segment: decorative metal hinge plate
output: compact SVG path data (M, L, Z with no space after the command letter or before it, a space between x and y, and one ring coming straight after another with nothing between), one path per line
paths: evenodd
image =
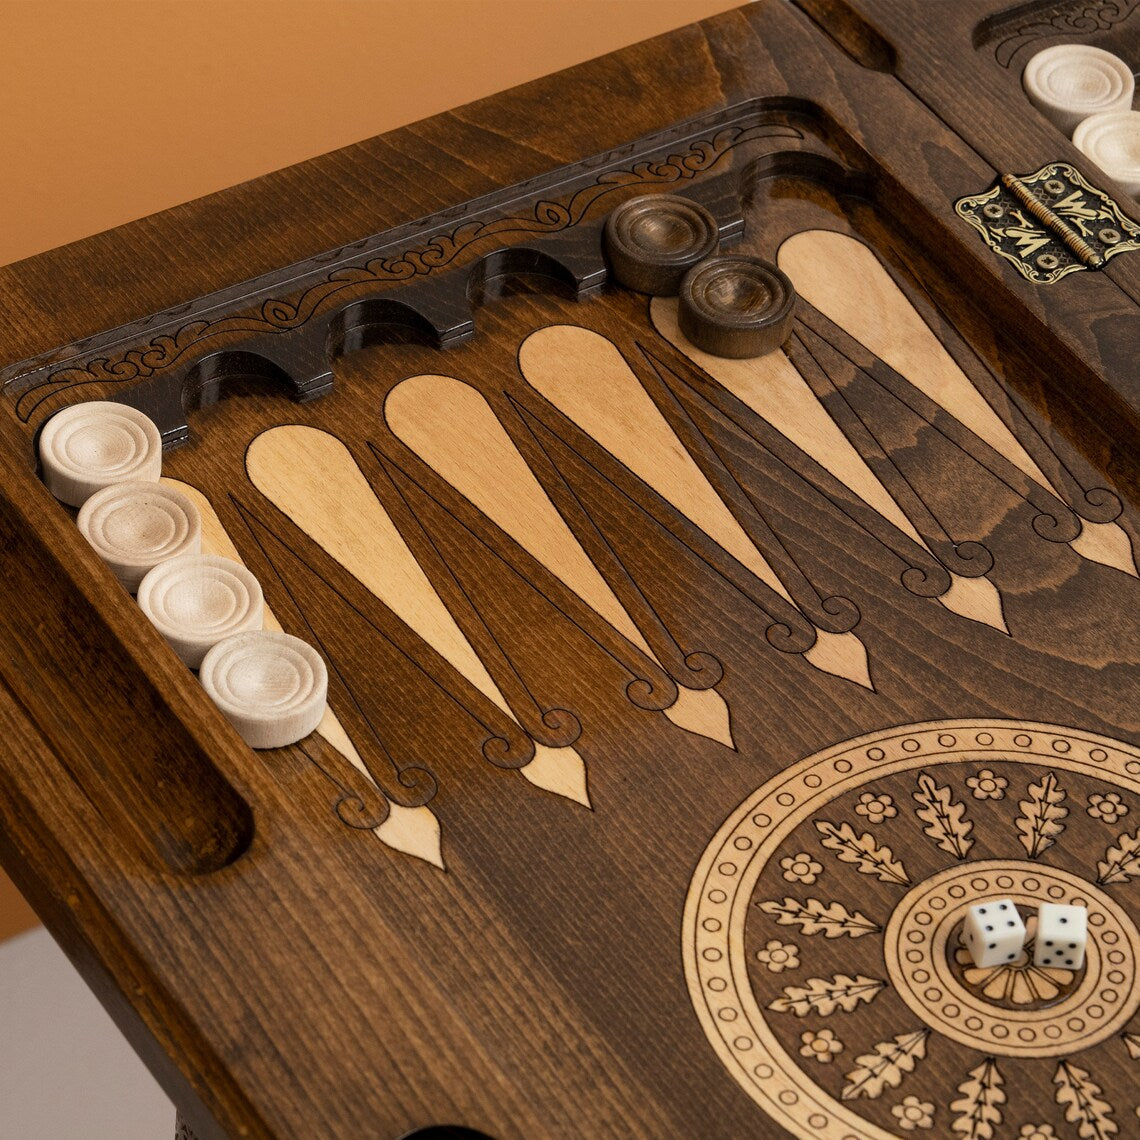
M1025 278L1040 284L1052 283L1070 273L1085 269L1101 269L1109 258L1124 251L1140 249L1140 226L1126 217L1108 195L1086 182L1077 170L1067 163L1054 162L1027 176L1002 175L995 186L986 193L961 199L955 204L955 211L979 231L984 241L997 253L1012 263Z

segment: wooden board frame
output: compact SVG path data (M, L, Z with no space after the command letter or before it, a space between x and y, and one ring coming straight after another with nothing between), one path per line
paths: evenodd
M1098 692L1092 642L1059 648L1017 620L1008 646L992 618L950 638L988 680L986 692L936 679L949 657L902 648L920 631L942 646L950 620L920 595L871 606L886 630L865 686L847 665L825 669L809 659L811 640L865 630L827 587L882 578L887 555L858 553L848 578L828 562L835 543L862 551L859 526L878 527L846 485L802 464L792 476L746 458L762 425L741 398L713 391L681 353L634 354L649 316L630 296L606 290L597 232L610 202L643 189L681 189L712 205L728 241L762 201L777 234L800 218L771 186L806 183L801 214L855 233L877 252L970 380L988 393L1052 486L1068 471L1067 501L1017 484L995 510L992 546L1000 564L1027 546L1010 520L1112 524L1114 503L1080 496L1107 482L1135 544L1138 380L1126 330L1136 328L1137 254L1041 290L1003 266L952 211L954 200L1073 152L1013 110L994 140L968 125L921 64L904 7L859 0L863 15L845 5L754 5L440 118L3 270L0 285L13 319L0 335L5 383L0 429L5 591L23 602L0 616L0 716L15 747L0 763L0 857L201 1135L348 1135L459 1120L498 1136L602 1134L622 1124L641 1134L722 1134L766 1119L723 1071L687 1007L679 953L661 975L632 968L633 1012L566 948L576 929L615 938L629 914L589 919L579 898L527 925L538 884L564 881L550 850L532 847L536 818L556 851L575 852L582 883L599 881L605 857L663 876L637 920L654 946L676 938L688 873L725 818L781 767L866 732L953 716L1067 721L1125 742L1137 739L1122 697ZM213 493L221 524L267 583L281 625L344 629L344 659L381 633L425 722L393 720L392 740L449 745L434 774L420 762L396 764L388 781L362 778L333 730L269 768L252 759L34 479L34 433L51 411L78 396L125 398L155 413L173 444L171 474L193 480L199 445L238 451L209 477L214 493L245 472L243 415L261 415L276 383L303 400L293 421L312 431L331 384L340 411L383 398L407 376L445 372L451 348L591 559L632 580L613 594L645 636L645 648L616 635L588 600L406 447L393 417L380 446L351 453L465 639L486 662L502 708L475 677L442 669L344 569L345 559L261 502ZM502 369L530 322L575 323L572 295L607 310L601 321L664 424L773 570L779 590L701 531L670 494L612 461L568 405L553 414ZM876 392L904 393L905 367L868 357L812 303L791 356L856 417ZM1128 574L1074 553L1049 589L1034 586L1046 563L1037 551L1002 588L1040 600L1051 590L1081 614L1118 614ZM635 748L622 741L674 692L717 692L737 711L728 748L713 729L677 737L662 717ZM652 859L612 819L624 768L660 786L622 794L631 819L656 817L656 794L687 804L683 832ZM687 629L684 605L649 564L664 534L684 580L716 570ZM604 667L567 687L569 719L547 698L561 687L541 661L553 639ZM677 1015L668 1036L706 1102L679 1095L677 1061L636 1038L654 1027L655 1003ZM528 772L527 739L588 768L589 791L571 795L564 771ZM995 473L997 462L962 434L928 459ZM804 496L796 509L756 510L758 487L799 495L806 477L843 518ZM907 553L935 574L956 552L922 526ZM444 812L445 874L424 852L422 809ZM368 720L333 682L345 737L367 738ZM724 686L692 647L720 639L732 664ZM761 726L806 690L813 696L768 744ZM642 706L605 696L618 677L646 682ZM499 642L519 613L533 631L513 656ZM1121 695L1137 649L1115 634ZM322 581L335 587L312 615L297 601ZM1099 818L1083 812L1069 834L1101 838ZM288 1035L304 1008L305 1063ZM622 1009L630 1030L612 1035L601 1017ZM516 768L544 793L498 777ZM368 375L379 356L393 362L380 383ZM781 622L792 651L770 655ZM312 812L337 787L336 814ZM565 1065L535 1060L567 1049ZM914 669L929 687L907 691ZM664 747L671 770L650 763Z

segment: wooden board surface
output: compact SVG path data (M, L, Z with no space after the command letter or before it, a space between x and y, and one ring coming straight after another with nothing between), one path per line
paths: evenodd
M847 8L758 4L495 99L0 272L15 318L0 335L6 380L0 425L5 589L0 719L15 748L0 764L1 854L202 1136L400 1135L413 1127L457 1122L495 1136L967 1135L1135 1127L1137 820L1140 809L1136 412L1125 409L1134 375L1135 252L1042 287L1014 273L954 211L954 202L1059 157L996 98L1002 137L985 148L918 91L906 13L868 29ZM315 644L330 666L330 715L297 747L248 751L34 478L34 434L57 407L103 396L148 408L166 434L165 476L204 507L206 549L242 560L264 586L268 622ZM607 285L599 229L609 208L637 192L692 194L714 211L727 249L777 261L800 293L793 335L782 351L752 362L709 358L680 334L675 303ZM1086 971L973 970L956 950L962 910L976 893L1010 894L1031 921L1040 901L1085 901L1094 933ZM82 304L93 269L123 285ZM177 273L154 273L181 240Z

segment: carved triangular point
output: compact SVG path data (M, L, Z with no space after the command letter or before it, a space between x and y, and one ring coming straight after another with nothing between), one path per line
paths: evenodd
M441 851L441 831L439 821L427 807L408 808L389 801L389 815L384 823L373 829L375 835L388 847L424 860L442 870L446 870Z
M579 754L571 747L553 748L536 742L534 758L520 770L521 774L535 786L573 800L592 810L588 792L586 766Z
M951 588L937 599L944 607L960 616L988 625L1000 632L1011 635L1005 619L1001 595L996 586L985 577L969 578L951 574Z
M664 710L664 715L673 723L684 730L716 741L732 749L736 749L731 729L731 717L729 707L722 697L714 689L696 690L678 686L678 697L674 704Z
M801 655L814 667L830 674L850 680L875 692L869 670L869 662L866 649L860 639L850 632L839 634L817 629L816 642Z
M1127 533L1117 523L1098 523L1082 520L1082 531L1069 545L1084 558L1095 561L1133 576L1138 577L1131 541Z

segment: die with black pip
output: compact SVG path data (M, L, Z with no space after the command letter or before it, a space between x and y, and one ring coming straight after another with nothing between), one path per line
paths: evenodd
M981 902L969 908L964 923L962 940L977 967L995 966L1014 961L1022 952L1026 938L1026 928L1012 900L999 898Z
M1039 908L1034 948L1034 965L1039 966L1072 970L1079 970L1083 964L1087 940L1087 912L1086 907L1051 903L1042 903Z

